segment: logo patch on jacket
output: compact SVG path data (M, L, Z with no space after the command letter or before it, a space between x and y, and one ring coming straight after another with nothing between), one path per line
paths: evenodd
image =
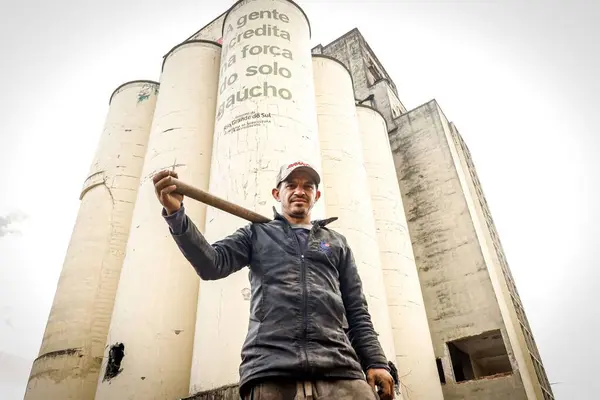
M330 244L324 240L323 239L320 243L319 248L320 246L320 250L328 255L330 255L332 250Z

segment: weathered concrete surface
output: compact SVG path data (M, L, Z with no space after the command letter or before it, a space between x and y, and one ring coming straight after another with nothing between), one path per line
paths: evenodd
M382 115L373 109L358 105L356 109L362 140L362 148L364 156L364 165L368 179L384 281L396 354L396 364L404 398L422 400L439 400L443 399L422 293L403 206L399 189L385 121Z
M109 110L99 145L81 194L81 203L57 287L38 358L34 361L25 396L26 400L84 400L93 399L97 384L106 337L108 331L128 236L147 143L156 102L157 82L138 81L124 84L113 93Z
M229 385L224 387L202 392L193 395L180 400L239 400L240 398L238 385Z
M390 133L390 140L411 237L428 316L435 353L442 361L447 382L444 386L444 398L463 398L464 393L461 384L455 384L446 342L497 329L501 331L513 370L512 376L502 378L502 383L495 385L495 393L511 399L527 398L513 349L506 328L484 255L461 183L460 173L451 152L451 144L447 137L448 123L434 100L396 119L398 129Z
M342 62L349 70L352 77L355 96L357 100L361 101L372 95L373 99L364 103L377 109L385 118L389 130L395 128L395 119L407 110L399 99L396 87L391 78L366 41L357 29L353 29L330 44L317 46L311 51L315 54L321 54L331 56Z
M470 214L473 220L481 247L485 255L486 262L509 337L515 351L515 358L525 386L530 398L553 398L552 391L545 372L540 360L541 359L530 328L498 235L468 148L454 125L443 120L446 124L445 131L449 140L454 146L451 147L453 155L457 168L462 175L462 185L465 196L469 201ZM525 340L528 333L531 340ZM538 364L537 370L534 364Z
M444 400L462 400L466 399L479 400L527 400L528 398L523 388L519 383L517 379L510 375L506 376L499 375L493 377L463 382L446 387L444 391Z
M316 104L322 162L322 185L327 195L324 200L327 216L340 218L327 226L346 237L355 259L374 328L379 336L380 343L388 359L395 362L396 357L378 244L369 186L365 169L360 133L352 89L351 77L343 64L330 58L314 55L313 62Z

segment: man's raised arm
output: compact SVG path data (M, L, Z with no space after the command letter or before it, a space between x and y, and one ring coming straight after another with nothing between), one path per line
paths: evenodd
M185 213L185 209L183 205L183 196L176 192L176 186L171 184L170 177L178 178L177 172L164 170L157 173L153 178L156 196L163 207L162 214L168 224L172 236L183 254L203 280L215 280L227 277L250 263L251 255L251 230L250 225L241 228L229 236L211 245L206 240L193 222Z
M182 253L203 280L215 280L224 278L250 264L251 254L251 231L250 224L238 229L231 235L211 245L207 241L190 218L185 213L185 209L182 204L180 209L173 214L169 215L163 209L163 216L169 225L172 236Z

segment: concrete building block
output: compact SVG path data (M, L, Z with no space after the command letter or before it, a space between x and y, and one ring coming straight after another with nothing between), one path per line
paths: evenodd
M441 359L444 371L453 371L452 356L449 352L448 342L497 330L501 335L512 372L509 378L501 376L505 383L501 393L510 398L528 398L509 337L488 267L487 261L476 231L476 227L470 213L469 197L464 193L462 171L453 154L453 145L449 140L448 134L449 124L434 100L398 118L396 131L390 133L390 140L403 200L427 311L436 356ZM453 374L445 373L449 381L444 386L445 398L460 398L458 388L464 382L456 383L456 369Z

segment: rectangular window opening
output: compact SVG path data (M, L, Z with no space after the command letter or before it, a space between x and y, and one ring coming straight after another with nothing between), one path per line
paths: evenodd
M460 382L498 375L504 375L512 373L512 369L501 333L498 329L478 335L460 339L453 341L447 343L456 382Z
M442 361L440 358L436 358L436 363L440 381L443 384L447 383L446 382L446 381L443 368Z

